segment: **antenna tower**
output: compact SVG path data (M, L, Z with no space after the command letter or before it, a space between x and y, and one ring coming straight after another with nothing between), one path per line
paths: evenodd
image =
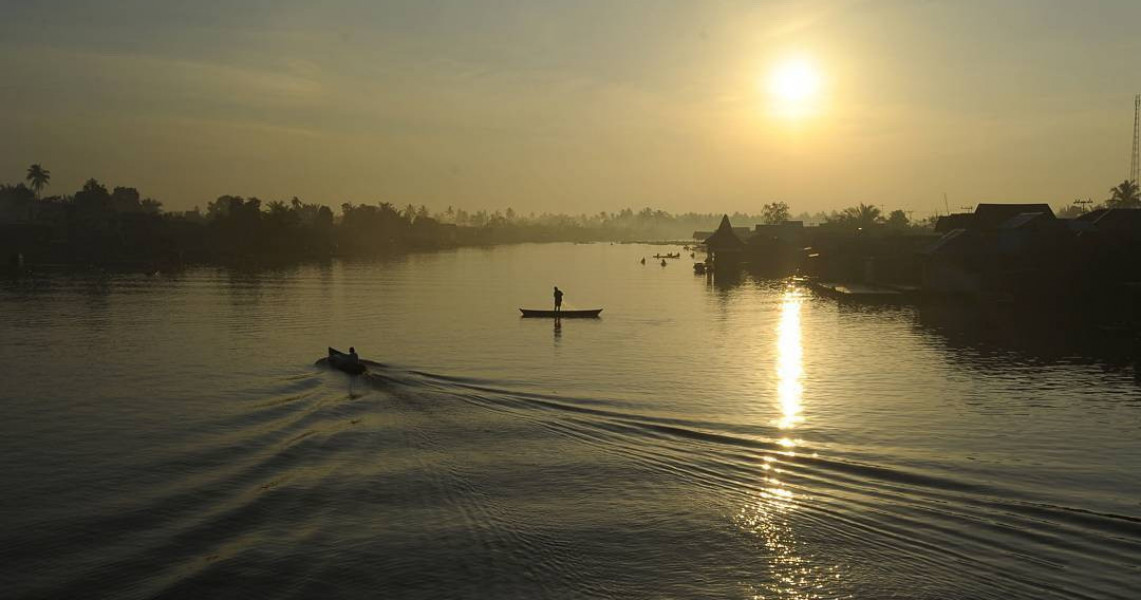
M1141 93L1135 96L1135 110L1133 132L1133 137L1132 154L1129 180L1136 184L1139 178L1139 170L1141 170Z

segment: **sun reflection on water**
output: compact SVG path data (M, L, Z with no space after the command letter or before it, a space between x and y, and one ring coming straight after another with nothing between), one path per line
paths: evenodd
M802 297L798 288L791 287L786 290L782 299L780 320L777 330L777 360L778 398L780 403L781 417L776 424L782 429L792 429L803 421L802 410L803 378L801 335L801 324L800 320Z
M743 529L757 535L769 560L770 572L759 581L747 585L754 599L782 598L796 600L841 597L835 595L834 586L840 578L840 569L836 566L822 565L813 560L811 550L797 533L793 517L806 499L783 479L791 469L803 441L791 435L791 431L803 423L803 359L801 335L801 310L803 297L800 289L790 286L784 291L781 301L781 317L777 329L777 347L776 384L780 415L774 424L785 434L777 440L778 449L763 457L761 489L735 516L735 521Z

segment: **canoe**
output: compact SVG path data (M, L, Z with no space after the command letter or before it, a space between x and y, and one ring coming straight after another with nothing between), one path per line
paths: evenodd
M526 309L520 308L523 318L598 318L603 309L579 310L563 310L559 311L534 309Z
M342 352L331 347L328 347L328 363L332 367L352 375L359 375L367 370L366 366L358 360L354 360L349 354Z

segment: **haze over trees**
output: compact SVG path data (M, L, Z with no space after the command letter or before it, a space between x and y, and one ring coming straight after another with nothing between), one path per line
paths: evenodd
M825 222L830 225L850 225L858 227L869 227L883 222L881 209L876 206L861 203L855 206L846 208L830 216Z
M587 241L688 240L694 231L713 229L722 215L691 213L677 215L650 208L576 215L554 214L522 215L510 207L502 211L469 211L451 206L435 215L428 207L409 203L402 208L393 203L341 203L339 215L327 205L305 202L295 197L287 201L225 195L191 211L164 211L161 201L143 196L135 187L109 186L90 178L75 193L40 197L51 178L50 171L37 164L28 168L24 182L0 186L0 252L5 258L21 252L32 263L121 263L178 264L197 262L290 261L294 260L377 255L410 250L518 242ZM762 217L735 212L731 217L741 223L757 223Z
M1059 207L1056 211L1056 215L1060 218L1075 218L1091 211L1099 209L1126 208L1141 208L1141 190L1136 182L1129 180L1124 180L1119 184L1109 189L1110 195L1107 199L1100 203L1096 203L1091 199L1076 199L1066 205Z
M41 196L51 181L51 172L39 164L29 165L22 183L0 185L0 249L6 257L20 251L36 262L139 262L160 263L270 261L377 255L410 250L520 242L689 240L695 231L712 231L721 218L721 213L670 213L649 207L591 214L521 214L515 209L470 211L452 206L438 212L408 202L402 209L392 202L341 203L339 212L321 203L310 203L294 197L287 201L225 195L189 211L165 211L161 202L144 196L134 187L118 186L111 188L92 178L73 194ZM762 204L760 214L733 213L729 216L735 225L774 224L794 219L836 230L869 230L898 233L927 231L935 223L933 218L915 222L905 210L893 210L885 214L878 205L861 203L834 212L792 215L789 204L780 201ZM1099 206L1088 200L1076 200L1057 211L1060 217L1075 217L1094 208L1141 208L1141 192L1135 182L1125 181L1110 189L1110 196Z

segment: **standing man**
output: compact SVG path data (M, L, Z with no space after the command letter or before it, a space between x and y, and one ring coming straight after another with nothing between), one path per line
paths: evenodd
M563 296L563 292L555 285L553 294L555 311L560 313Z

